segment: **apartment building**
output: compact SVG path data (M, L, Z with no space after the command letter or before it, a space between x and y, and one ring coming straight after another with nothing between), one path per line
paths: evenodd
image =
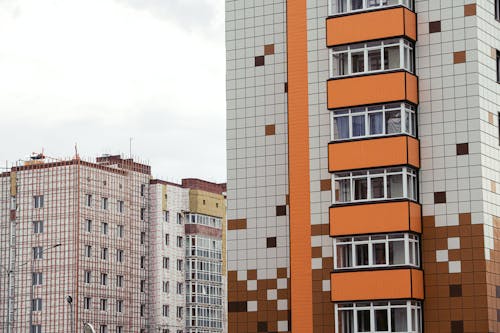
M228 219L228 332L415 332L450 333L500 331L499 233L500 199L497 188L500 180L499 120L500 101L499 94L500 5L498 0L297 0L226 0Z
M0 283L2 331L42 333L63 332L83 332L85 324L89 324L99 333L148 332L176 333L193 332L225 332L225 319L223 313L225 298L222 246L225 224L225 186L197 179L185 179L181 185L152 178L150 166L116 156L97 157L96 162L86 162L78 158L65 161L50 161L40 156L0 175L0 214L2 222L0 236L0 266L2 270ZM187 287L191 281L210 286L204 290L216 292L221 302L205 306L219 315L217 323L202 321L205 312L197 308L192 311ZM211 245L213 266L203 266L199 271L217 276L216 281L206 282L196 276L189 275L188 260L199 257L197 252L206 249L195 241L188 247L186 242L187 236L202 238ZM201 227L202 220L217 221L211 225ZM190 217L198 213L201 222Z

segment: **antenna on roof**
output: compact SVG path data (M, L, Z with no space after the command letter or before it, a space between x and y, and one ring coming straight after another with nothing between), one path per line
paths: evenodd
M78 149L77 144L76 142L74 147L75 149L75 159L78 160L80 159L78 152Z
M133 139L131 136L129 139L129 158L132 158L132 143Z

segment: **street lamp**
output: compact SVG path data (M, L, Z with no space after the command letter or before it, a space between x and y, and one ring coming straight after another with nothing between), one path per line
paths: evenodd
M8 279L8 292L7 325L7 333L12 333L14 317L13 314L14 288L14 276L15 270L32 262L32 259L29 260L14 267L11 267L7 270L4 266L0 266L3 269L4 273L7 273ZM45 249L47 251L61 246L63 244L56 244Z

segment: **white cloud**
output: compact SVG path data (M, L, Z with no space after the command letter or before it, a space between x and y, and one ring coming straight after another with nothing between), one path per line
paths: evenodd
M177 7L159 8L159 1L151 1L149 7L125 0L19 0L15 1L0 1L0 141L0 158L14 161L44 147L47 154L55 157L72 155L74 142L78 142L82 155L91 156L105 152L114 153L128 151L129 137L134 137L134 153L151 162L154 173L172 179L184 177L200 177L221 181L225 179L225 131L223 1L199 1L211 9L211 19L207 19L202 12L193 11L208 27L202 30L186 9L192 8L193 3L183 6L176 0ZM178 23L183 16L189 19L186 24ZM171 9L173 16L167 15Z

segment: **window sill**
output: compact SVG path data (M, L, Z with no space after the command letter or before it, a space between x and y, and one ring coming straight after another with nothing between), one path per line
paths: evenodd
M408 69L402 68L396 68L398 69L381 70L368 72L364 72L352 74L341 76L330 77L327 81L332 81L346 79L353 78L383 74L399 72L406 72L412 75L416 75L415 73L407 70Z
M406 136L411 137L416 139L418 138L414 135L407 133L396 133L392 134L388 134L378 135L367 136L357 137L342 139L331 140L328 144L338 144L343 143L360 141L376 139L384 138L388 138Z

